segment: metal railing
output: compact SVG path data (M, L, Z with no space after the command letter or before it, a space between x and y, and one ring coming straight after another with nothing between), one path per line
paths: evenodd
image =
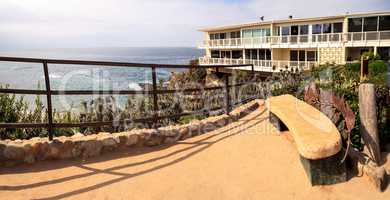
M303 71L304 70L308 70L316 66L318 66L318 62L314 61L295 61L273 60L264 60L242 59L219 58L218 58L201 57L198 62L202 65L226 65L239 64L243 65L247 64L255 66L254 67L254 71L273 72L278 72L283 71L287 69L296 68L299 70ZM245 70L252 70L247 68L245 68L247 69L243 68Z
M26 58L4 57L0 57L0 61L23 63L37 63L42 64L45 82L45 90L36 90L18 89L0 88L0 93L31 95L46 95L47 101L47 123L0 123L0 128L46 128L48 131L49 140L53 140L53 129L58 128L67 128L98 127L109 126L115 123L121 123L128 122L130 119L115 121L82 122L80 123L55 123L53 120L53 116L52 95L92 95L96 94L101 95L133 95L138 94L149 95L153 95L153 117L138 119L131 119L131 122L140 123L150 123L157 124L158 120L175 117L198 114L205 114L218 109L224 109L226 114L229 114L232 106L248 101L249 99L231 104L230 99L230 94L229 89L245 85L247 83L244 83L229 85L228 75L225 76L225 86L201 88L177 89L158 89L157 82L157 76L156 69L160 68L181 69L202 68L206 69L211 68L218 70L218 68L232 67L237 68L250 66L253 70L253 65L248 64L230 65L231 66L221 65L204 66L190 65L154 64L114 62L94 61L45 59ZM52 90L50 86L50 78L48 69L50 64L73 65L93 66L112 67L145 68L150 68L152 75L152 90L148 89L140 90L86 90ZM167 115L160 115L158 105L158 95L167 94L172 94L176 92L186 93L218 90L225 89L225 108L212 108L207 111L201 110L203 111L184 112L179 114Z
M299 44L314 45L324 43L344 43L351 44L349 43L370 42L380 42L385 41L390 42L390 31L374 31L372 32L362 32L340 33L315 34L307 35L297 35L275 36L267 36L259 37L243 38L221 39L203 41L199 46L204 48L209 47L213 48L224 47L247 47L263 45L278 45L291 44L289 45Z

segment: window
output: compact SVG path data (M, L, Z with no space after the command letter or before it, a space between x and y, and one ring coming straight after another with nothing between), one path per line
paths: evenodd
M266 49L266 60L271 60L271 50L270 49Z
M298 51L292 50L290 52L290 61L298 61Z
M263 36L263 32L262 31L264 30L260 29L253 29L252 32L252 36L255 37L259 37Z
M214 40L215 38L215 34L210 34L210 40Z
M251 59L256 60L258 59L257 53L258 53L256 49L252 49L251 51L251 55L252 55Z
M379 31L385 31L390 30L390 16L379 16Z
M291 35L298 35L298 26L291 26Z
M317 59L316 51L307 51L307 61L316 61Z
M281 31L283 36L286 35L290 35L290 27L282 27L281 29L283 30Z
M259 60L265 60L266 58L266 54L265 49L260 49L259 52Z
M241 59L243 54L242 55L242 51L240 51L234 50L236 51L232 51L232 58L235 59Z
M243 37L246 38L252 37L252 30L248 29L250 30L243 30Z
M377 31L378 26L377 28L378 17L366 17L365 19L364 17L364 22L363 31Z
M211 53L211 58L219 58L220 56L220 52L218 51L212 50Z
M240 38L240 31L235 31L237 32L231 32L230 34L232 39L233 38Z
M221 58L231 58L231 51L221 51Z
M251 59L251 55L250 57L251 53L250 50L246 50L245 53L245 58L247 59Z
M226 39L226 33L220 33L220 39Z
M323 33L331 33L331 24L323 24Z
M322 24L314 24L316 25L312 25L312 33L315 34L321 34L322 32Z
M352 18L348 19L348 31L351 32L362 32L362 18Z
M304 50L300 50L302 51L299 51L299 61L305 61L306 57L306 52Z
M307 35L308 33L308 25L301 25L300 28L300 35Z
M265 30L265 34L266 36L270 36L271 34L270 33L270 29L268 28L266 29Z
M343 32L343 24L341 23L334 23L333 26L333 33L339 33Z

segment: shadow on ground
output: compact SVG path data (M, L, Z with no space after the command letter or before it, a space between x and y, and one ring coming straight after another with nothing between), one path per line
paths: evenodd
M6 168L0 170L0 174L15 174L37 172L59 169L69 167L77 167L81 169L87 170L90 172L58 179L30 184L14 186L0 186L0 191L16 191L51 185L84 178L102 173L119 176L118 178L91 186L64 193L54 196L41 199L60 199L91 191L119 182L165 168L185 160L205 150L218 142L237 135L248 129L253 127L267 119L268 118L260 118L266 111L260 113L249 119L239 120L238 124L228 129L218 132L218 134L214 134L193 142L180 141L175 144L152 148L134 148L130 150L125 150L113 153L109 153L102 157L92 158L87 161L79 160L69 160L53 162L48 161L42 162L32 166L23 166L16 168ZM118 158L129 157L162 150L177 144L186 144L191 146L172 152L168 154L139 162L116 166L106 169L98 169L86 166L88 164L116 159ZM118 170L142 165L160 160L166 159L177 154L186 152L190 152L174 160L133 174L116 172ZM214 138L226 134L225 136L212 141L208 141ZM189 151L198 147L202 147L193 151ZM245 125L251 122L253 122L249 125Z

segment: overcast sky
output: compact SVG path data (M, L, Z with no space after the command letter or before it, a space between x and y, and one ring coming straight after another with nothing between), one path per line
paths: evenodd
M64 48L97 47L170 46L195 46L204 36L196 29L209 26L233 24L237 23L257 21L260 16L265 16L265 20L287 18L289 14L298 17L304 17L341 14L347 12L380 11L390 10L390 0L245 0L117 0L0 0L0 49Z

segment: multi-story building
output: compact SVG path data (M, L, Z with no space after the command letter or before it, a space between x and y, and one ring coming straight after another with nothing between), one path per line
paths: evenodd
M302 70L308 69L317 65L328 63L342 64L358 60L363 52L370 51L380 55L382 59L388 61L390 58L390 12L376 12L374 13L346 14L334 16L295 19L291 17L285 20L265 21L235 25L215 27L201 29L205 34L205 40L201 43L200 48L205 49L205 56L199 59L200 64L207 65L254 64L256 71L277 72L281 70L295 68Z

